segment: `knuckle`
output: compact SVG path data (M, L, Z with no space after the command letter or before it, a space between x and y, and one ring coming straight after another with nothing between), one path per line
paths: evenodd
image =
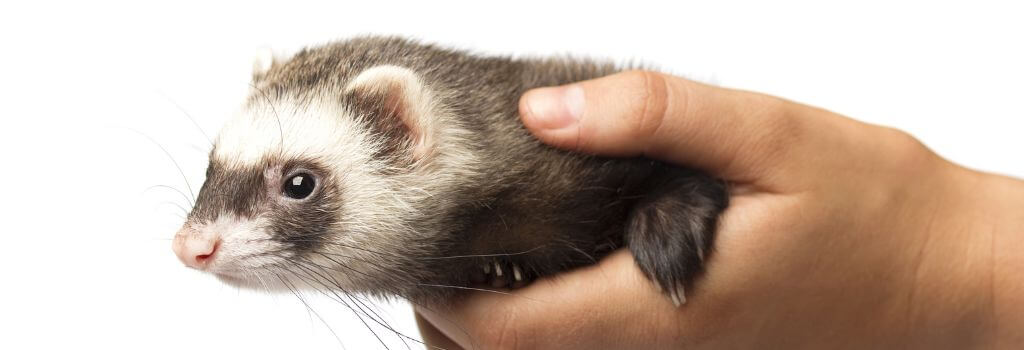
M891 135L894 143L894 147L898 152L899 155L906 156L913 158L918 158L928 153L926 148L916 137L905 131L893 128L884 127L884 130Z
M655 72L647 71L632 71L625 74L626 83L624 85L632 92L629 96L627 116L632 136L637 137L650 137L656 135L664 120L669 101L669 93L665 77Z
M920 170L929 171L933 168L928 166L933 160L938 159L934 155L922 142L912 135L902 130L886 127L881 127L882 131L890 142L888 146L889 152L889 160L895 170L902 171L915 171Z

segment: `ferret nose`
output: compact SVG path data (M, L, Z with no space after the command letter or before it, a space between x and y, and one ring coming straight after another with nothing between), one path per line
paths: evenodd
M172 246L174 251L177 256L186 266L197 269L202 269L206 268L211 258L215 253L219 245L219 237L214 234L206 234L187 229L183 229L175 235Z

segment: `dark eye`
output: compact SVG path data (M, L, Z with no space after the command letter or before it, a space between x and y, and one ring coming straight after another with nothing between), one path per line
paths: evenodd
M314 177L307 173L299 173L287 179L284 184L283 189L284 194L289 197L295 199L303 199L309 196L314 190L316 186L316 181Z

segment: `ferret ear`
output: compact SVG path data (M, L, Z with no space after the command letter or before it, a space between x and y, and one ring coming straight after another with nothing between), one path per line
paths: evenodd
M346 87L345 92L349 105L355 107L374 131L386 137L388 142L381 152L400 156L407 155L416 160L428 156L433 147L433 123L435 110L432 95L416 73L407 68L388 65L383 65L367 69L354 78Z
M286 57L282 57L280 53L275 51L269 47L260 47L255 51L253 58L253 69L252 73L254 80L258 80L277 63L282 61Z

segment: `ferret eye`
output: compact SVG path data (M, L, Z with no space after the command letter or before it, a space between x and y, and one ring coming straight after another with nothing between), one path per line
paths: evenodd
M307 173L299 173L287 179L284 184L283 191L286 196L295 199L303 199L309 196L314 190L316 186L316 181L314 177Z

